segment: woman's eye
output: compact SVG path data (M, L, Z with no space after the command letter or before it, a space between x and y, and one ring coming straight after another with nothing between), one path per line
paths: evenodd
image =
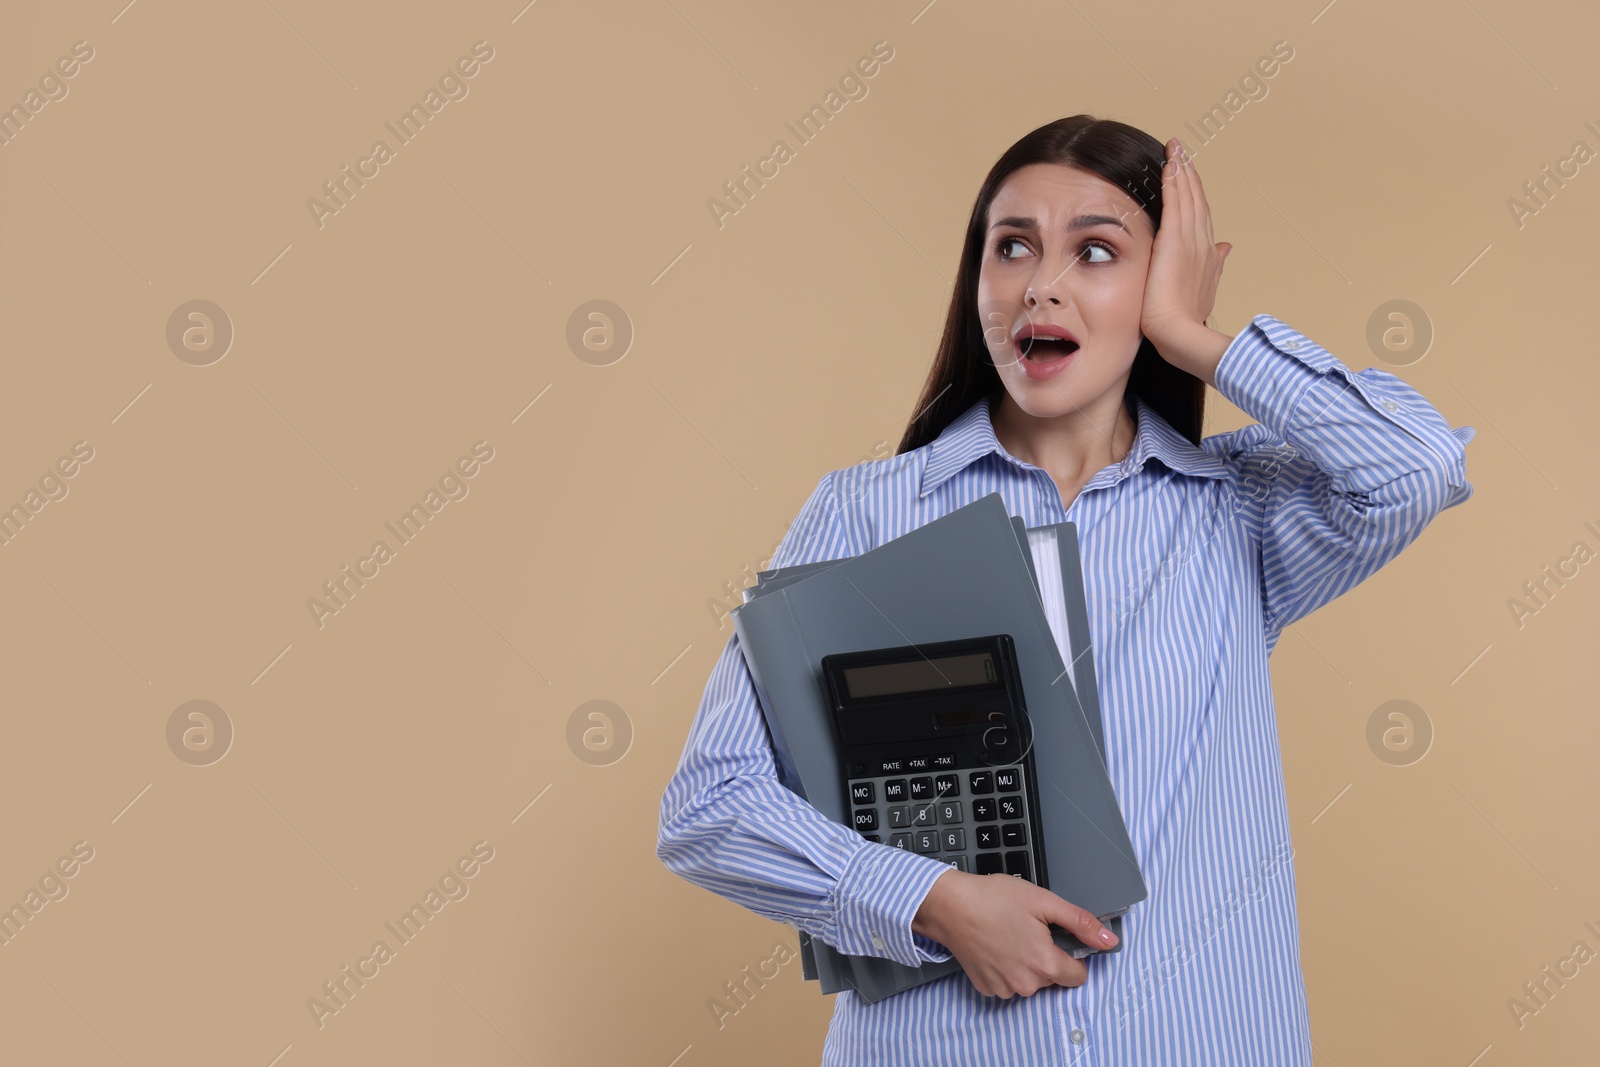
M1008 246L1015 244L1020 246L1021 242L1016 238L1013 237L1009 238L1002 238L997 245L997 250L1002 260L1008 260L1016 257L1007 254L1006 250Z
M1099 251L1105 254L1105 259L1089 259L1085 262L1096 263L1102 263L1109 262L1115 258L1115 254L1109 246L1097 241L1092 241L1086 243L1079 255L1080 259L1087 253L1094 251Z

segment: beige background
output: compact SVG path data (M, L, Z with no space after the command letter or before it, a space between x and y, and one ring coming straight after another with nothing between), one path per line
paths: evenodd
M1359 367L1391 368L1477 437L1467 450L1474 499L1448 512L1383 572L1287 633L1272 659L1299 877L1303 956L1318 1064L1556 1065L1593 1062L1600 964L1588 964L1519 1029L1506 1002L1600 927L1594 668L1600 564L1587 564L1519 628L1507 602L1600 528L1592 415L1597 383L1593 317L1600 176L1589 163L1519 228L1507 202L1600 128L1595 11L1577 3L1167 5L1159 14L1109 3L745 5L708 0L367 5L99 1L0 7L0 103L21 102L56 60L86 40L94 55L0 152L1 505L20 503L80 440L94 455L0 552L6 664L0 905L21 901L78 841L94 853L0 953L1 1059L74 1064L815 1064L832 1006L793 964L719 1029L708 1002L794 934L667 873L653 854L660 798L730 624L720 620L824 473L894 448L932 357L971 200L997 154L1034 126L1081 110L1183 138L1195 154L1229 259L1214 321L1230 334L1265 310ZM306 205L480 40L494 51L455 99L320 228ZM451 902L320 1029L307 1005L480 840L494 851ZM306 603L365 552L480 440L494 451L420 535L319 627ZM1424 759L1395 767L1368 748L1368 718L1396 698L1416 703L1435 735ZM219 305L235 332L224 358L193 366L168 347L167 320L196 298ZM799 147L786 129L881 39L895 53L814 142ZM213 701L234 731L223 759L193 766L168 745L168 721L189 700ZM1396 298L1419 305L1436 335L1424 359L1369 348L1368 317ZM797 157L719 229L706 203L782 137ZM1295 53L1209 143L1190 130L1280 40ZM585 361L568 344L569 321L591 299L614 302L635 336ZM581 760L568 725L592 699L617 705L611 747ZM1214 394L1210 432L1244 421Z

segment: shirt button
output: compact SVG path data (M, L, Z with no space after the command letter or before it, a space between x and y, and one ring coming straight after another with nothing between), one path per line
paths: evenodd
M1296 340L1289 340L1285 346L1288 350L1293 351L1297 350L1300 346L1300 342Z
M1074 1028L1070 1033L1069 1038L1075 1044L1082 1044L1085 1038L1084 1031L1078 1028Z
M1392 413L1399 410L1399 406L1394 400L1386 400L1382 402L1382 407L1387 411Z
M886 950L886 946L884 941L878 934L873 934L870 939L872 944L879 950Z

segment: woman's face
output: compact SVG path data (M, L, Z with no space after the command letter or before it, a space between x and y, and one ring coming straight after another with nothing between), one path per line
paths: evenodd
M1136 201L1115 185L1076 167L1041 162L1018 169L1005 181L991 204L977 287L978 308L991 358L1010 397L1026 414L1047 418L1120 404L1132 363L1142 340L1140 326L1145 282L1154 236L1152 222ZM1028 333L1052 331L1068 335L1068 342L1032 339Z

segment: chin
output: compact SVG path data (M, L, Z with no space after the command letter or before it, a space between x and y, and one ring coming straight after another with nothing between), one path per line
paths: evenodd
M1015 406L1026 414L1035 418L1048 419L1079 413L1100 399L1104 390L1098 389L1087 390L1081 387L1081 383L1065 384L1029 383L1006 383L1006 392Z

